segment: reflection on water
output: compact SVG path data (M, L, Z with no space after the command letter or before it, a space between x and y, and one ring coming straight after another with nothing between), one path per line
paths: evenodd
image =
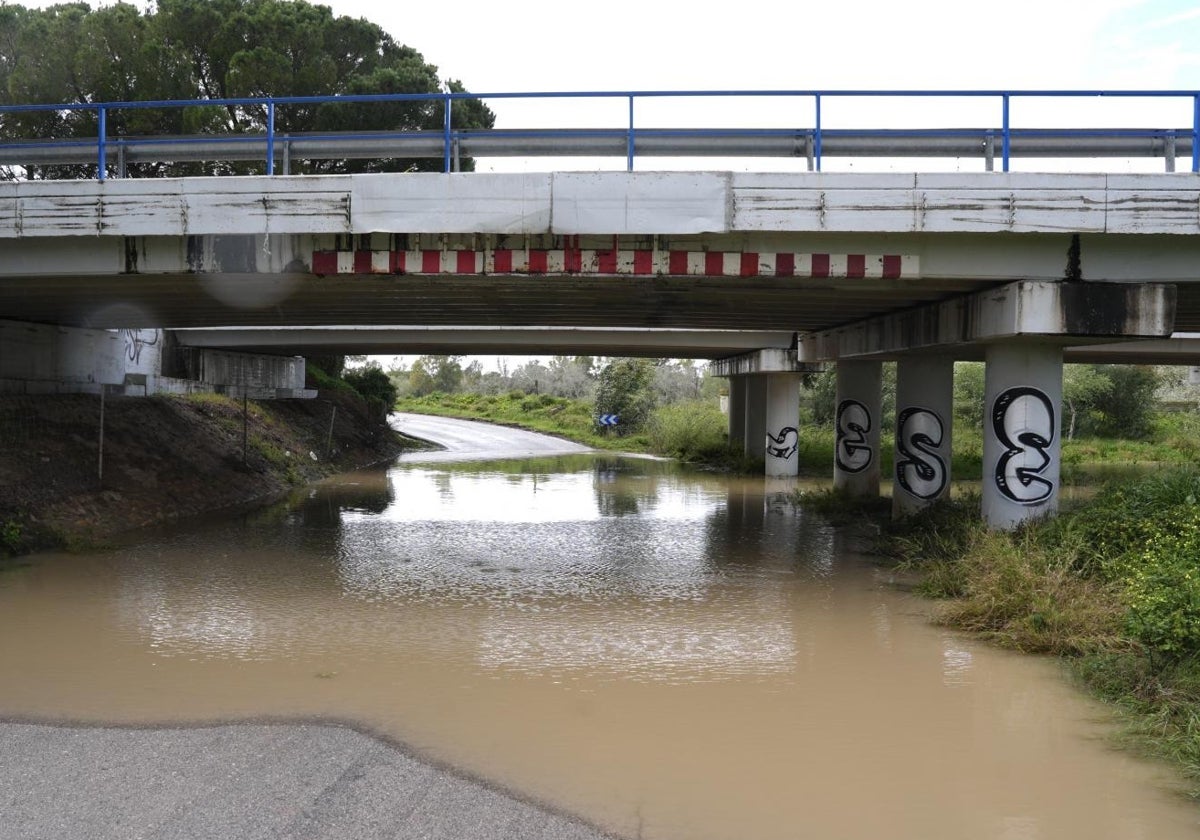
M571 456L544 461L419 465L362 473L302 494L288 505L129 549L87 556L49 556L0 580L0 714L130 722L297 715L353 720L527 795L564 807L623 835L663 838L1171 838L1196 836L1197 812L1172 796L1154 769L1103 747L1097 709L1069 692L1050 663L999 653L928 625L921 604L894 590L847 538L788 502L788 484L684 474L661 462Z

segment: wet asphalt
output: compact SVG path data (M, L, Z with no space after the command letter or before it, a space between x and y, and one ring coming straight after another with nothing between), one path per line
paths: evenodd
M580 822L413 757L394 746L349 728L322 724L253 724L171 729L102 728L0 723L0 840L254 840L261 838L475 840L600 840L608 836Z

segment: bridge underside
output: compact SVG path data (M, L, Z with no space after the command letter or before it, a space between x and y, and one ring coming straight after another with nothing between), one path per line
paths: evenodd
M685 277L471 276L261 274L173 274L7 277L0 284L0 309L7 318L94 328L170 328L420 324L434 326L602 327L795 331L822 329L991 286L975 281L819 280Z
M350 354L388 355L393 354L552 355L590 355L659 358L723 359L769 348L784 351L795 351L796 333L787 331L642 329L560 327L526 328L394 326L390 327L312 327L189 329L172 331L180 345L197 348L217 348L268 354L295 353L303 355Z

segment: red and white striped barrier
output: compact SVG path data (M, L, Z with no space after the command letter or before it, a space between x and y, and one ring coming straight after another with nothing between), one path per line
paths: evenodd
M899 279L919 276L917 256L853 254L657 250L528 249L498 249L490 250L433 250L399 251L364 250L314 251L311 270L317 275L352 274L480 275L489 274L667 275L673 276L838 278L851 279Z

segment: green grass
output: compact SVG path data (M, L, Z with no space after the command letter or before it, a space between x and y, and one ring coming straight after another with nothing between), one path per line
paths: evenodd
M601 450L659 454L726 472L762 473L764 459L745 455L739 447L730 447L727 438L728 421L717 407L706 401L686 401L656 408L643 430L622 434L621 428L605 430L596 425L594 407L588 402L545 395L528 395L517 390L504 395L454 394L435 393L421 398L400 398L395 410L481 420L515 426L561 437Z
M500 395L487 395L463 393L453 394L434 393L423 397L400 398L395 410L481 420L515 426L565 438L595 448L617 451L650 452L649 438L643 433L622 435L619 431L603 431L596 424L591 403L546 395L529 395L518 390Z

